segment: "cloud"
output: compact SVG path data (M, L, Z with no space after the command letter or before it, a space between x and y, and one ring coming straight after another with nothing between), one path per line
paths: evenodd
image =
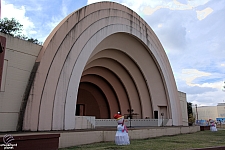
M47 28L54 29L60 22L61 20L62 22L63 17L62 16L58 17L60 16L56 17L53 16L50 20L50 21L45 24L49 27Z
M180 3L179 1L175 0L171 1L158 1L155 3L151 3L147 4L150 6L145 6L143 9L143 13L146 15L151 15L158 10L161 9L165 8L171 10L195 10L195 8L208 2L210 0L195 1L189 0L187 4ZM211 8L207 8L201 11L196 11L197 15L197 18L200 20L205 19L213 10Z
M152 3L148 5L151 5L149 6L144 7L143 12L147 15L151 15L156 11L162 8L166 8L172 10L188 10L193 9L193 6L189 4L183 4L175 0L171 1L158 1L156 5L156 2L153 6Z
M69 14L68 11L68 3L70 3L70 1L68 0L62 0L61 15L62 13L63 18L64 18Z
M174 53L181 52L180 50L182 49L184 50L186 46L187 42L186 35L187 34L186 31L187 30L185 26L181 25L179 19L176 19L178 16L174 14L168 14L168 16L161 16L162 20L159 21L160 23L153 27L155 32L156 32L158 37L162 44L166 49L169 52L173 51ZM163 20L167 17L168 17L171 16L171 20ZM163 10L158 14L163 14L167 11ZM148 22L150 22L149 20Z
M212 9L208 7L208 8L203 9L205 10L200 11L196 11L197 15L197 17L200 21L201 20L205 19L208 15L212 13L214 11Z
M200 71L196 69L183 69L177 80L179 85L179 90L184 91L187 95L187 101L190 102L197 104L200 106L216 106L217 104L218 103L223 102L224 98L224 94L225 94L222 89L223 87L224 81L222 80L222 76L218 73L212 73Z
M209 92L213 92L218 90L217 89L209 87L205 87L193 86L189 87L191 86L185 86L181 87L182 92L183 91L187 91L186 92L187 95L191 94L189 95L193 95L197 94L197 95Z
M215 106L219 103L220 103L224 102L225 98L224 100L224 95L225 93L220 90L221 91L216 91L208 92L200 94L187 94L187 100L188 102L192 102L193 104L197 104L199 106Z
M203 77L205 76L209 76L212 74L210 73L199 71L196 69L183 69L182 72L182 76L181 78L186 81L186 84L190 86L200 86L202 85L193 83L193 81L197 78Z
M26 35L30 35L38 33L33 29L35 29L35 25L34 24L30 19L30 18L25 15L26 14L26 10L25 6L17 7L12 4L8 4L3 0L2 0L2 4L1 9L2 7L2 12L1 17L4 18L10 18L8 19L14 18L23 25L23 30L22 34Z
M2 18L5 17L10 18L14 18L23 25L23 30L22 34L29 37L36 38L41 42L43 42L50 33L63 18L69 14L68 11L68 4L71 0L64 0L61 2L56 2L52 3L52 1L45 1L39 2L31 0L29 0L23 3L17 3L11 4L4 0L2 2ZM58 8L60 9L55 9L59 6L62 6Z
M143 13L146 15L151 15L156 11L164 7L161 6L158 6L154 8L148 7L144 7L143 9Z
M191 89L191 87L202 87L213 88L219 90L220 90L222 86L224 81L223 80L223 74L217 73L212 73L200 71L196 69L182 69L182 72L179 76L179 80L183 80L187 86L188 85Z
M106 1L110 1L119 3L128 7L135 11L136 13L141 14L143 13L145 15L151 15L158 10L162 9L177 10L195 10L196 7L206 4L209 0L203 0L197 1L189 0L186 4L182 3L177 0L166 0L160 1L148 0L150 1L142 0L137 0L139 1L131 0L104 0ZM197 15L197 19L198 18L201 20L207 17L212 11L211 7L206 9L201 11L196 11ZM88 0L87 3L88 4L97 3L95 2L100 2L103 0Z

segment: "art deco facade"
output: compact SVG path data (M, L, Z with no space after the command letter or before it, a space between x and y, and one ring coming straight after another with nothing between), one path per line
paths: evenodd
M75 115L94 116L100 119L108 119L113 118L113 115L119 111L123 114L127 114L127 109L133 109L138 118L153 118L158 119L163 112L165 118L172 119L172 125L178 126L187 124L187 112L181 110L186 110L186 97L180 92L180 98L169 61L161 43L153 31L145 21L136 13L130 9L122 5L111 2L101 2L86 6L70 14L58 24L45 41L43 47L2 34L6 39L6 48L4 56L4 65L0 97L0 118L1 122L0 129L2 131L21 129L26 130L38 131L47 130L66 130L75 129Z

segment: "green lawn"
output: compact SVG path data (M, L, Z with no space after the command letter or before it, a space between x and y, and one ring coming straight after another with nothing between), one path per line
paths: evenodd
M225 146L225 130L219 130L216 132L206 131L202 131L195 133L189 134L185 134L173 136L168 136L138 140L130 140L131 144L127 146L118 146L113 143L115 142L106 142L90 144L61 149L59 150L186 150L196 148L203 148L210 147Z

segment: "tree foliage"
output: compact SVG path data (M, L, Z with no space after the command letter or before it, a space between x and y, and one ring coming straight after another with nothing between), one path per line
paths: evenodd
M193 113L192 110L192 103L191 102L187 102L187 106L188 116L190 116L188 115Z
M194 114L189 114L188 119L188 123L191 125L194 123L196 118L192 115Z
M29 38L28 37L27 41L37 44L39 43L37 39Z
M29 38L26 36L22 34L23 29L23 25L18 22L18 21L13 18L12 19L4 18L0 20L0 32L4 33L5 34L12 35L10 36L16 37L20 39L26 40L33 43L41 45L42 43L38 41L39 40L33 38Z
M191 102L187 102L187 107L188 117L188 121L189 125L192 125L195 121L196 118L193 116L192 105L192 103Z
M0 32L13 36L17 36L16 35L21 33L22 31L22 29L23 25L22 25L17 21L13 18L10 20L7 18L2 18L4 19L0 20Z

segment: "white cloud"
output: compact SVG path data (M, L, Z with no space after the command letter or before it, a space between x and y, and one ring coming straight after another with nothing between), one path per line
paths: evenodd
M208 2L209 0L194 1L190 0L192 1L189 0L187 4L183 4L177 1L178 0L174 0L172 1L157 1L156 3L152 3L146 4L149 6L145 6L143 9L143 13L146 15L151 15L156 11L160 9L165 8L172 10L190 10L195 9L195 7L202 5ZM196 11L198 19L201 20L205 18L213 11L212 8L207 8L201 11Z
M61 16L62 17L57 16L59 17L53 17L52 16L51 21L47 22L47 24L46 24L50 29L54 29L60 22L61 20L62 22L63 17Z
M181 3L176 0L166 0L162 1L148 0L150 1L144 0L105 0L106 1L110 1L119 3L126 6L130 8L134 11L138 13L143 13L146 15L150 15L154 13L156 11L160 9L165 8L172 10L190 10L195 9L195 8L208 2L210 0L203 0L195 1L189 0L187 4L185 4ZM88 0L86 4L90 4L103 1L103 0ZM207 17L206 13L204 13L204 18ZM207 8L207 12L209 12L209 11ZM199 12L200 11L196 12L199 13ZM202 11L201 15L203 13ZM212 10L211 7L210 9Z
M198 104L198 106L214 106L223 101L224 100L224 93L222 89L224 84L224 81L221 80L221 81L214 82L210 80L211 75L213 77L217 76L211 73L200 71L196 69L183 69L182 72L182 74L180 74L180 78L185 81L186 85L183 84L182 87L188 94L187 95L187 101L191 102L194 104ZM201 83L197 83L196 79L200 79L203 78L207 78L206 82Z
M145 15L150 15L154 13L156 11L164 7L161 6L158 6L154 8L148 7L144 7L143 12Z
M208 15L212 13L214 11L212 9L208 7L208 8L203 9L205 10L200 11L196 11L197 15L197 17L200 21L201 20L205 19Z
M225 100L224 95L225 93L223 91L219 90L218 91L208 92L205 93L192 95L190 94L187 95L187 101L194 103L192 104L197 104L199 106L215 106L219 103L221 103Z
M196 69L183 69L182 72L181 79L185 81L187 85L193 87L193 86L204 87L213 88L219 90L221 90L222 86L224 81L220 80L222 81L213 82L211 81L210 83L206 82L199 84L201 83L194 83L194 80L198 78L203 78L209 76L213 76L213 74L211 73L199 71Z
M122 2L120 3L130 8L137 13L140 13L143 6L147 4L148 2L145 0L122 0L118 2Z
M172 10L188 10L193 9L193 6L190 4L183 4L175 0L171 1L158 1L158 4L157 5L153 5L144 7L144 9L143 10L146 15L150 15L154 13L156 11L162 8L166 8Z
M156 27L160 28L164 25L160 24L157 24L159 25Z
M2 1L2 7L1 5L2 10L0 11L2 11L1 16L2 18L6 18L4 17L11 19L11 18L15 18L19 23L23 25L23 30L22 34L26 35L27 36L31 34L35 34L38 33L34 30L35 28L35 27L34 23L30 20L31 19L25 16L26 10L25 6L17 7L12 4L8 4L3 0Z
M182 72L182 76L181 78L186 81L186 84L190 86L202 86L199 84L194 84L193 81L197 78L203 77L206 76L210 76L211 74L212 73L208 73L200 71L199 71L196 69L183 69Z
M68 14L67 1L63 0L62 3L61 12L62 10L62 14L65 18Z
M204 83L200 86L203 87L210 87L215 88L219 90L221 90L223 85L223 81L219 81L221 82L209 83Z
M196 7L202 5L203 5L210 1L211 0L188 0L188 5L191 5L192 7Z

